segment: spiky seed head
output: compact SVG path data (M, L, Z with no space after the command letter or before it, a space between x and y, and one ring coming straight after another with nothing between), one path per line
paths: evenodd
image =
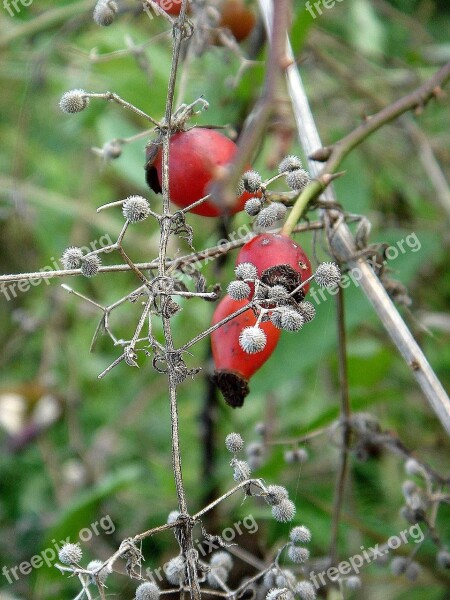
M287 207L283 204L279 202L274 202L271 204L272 208L276 213L277 220L279 220L283 219L286 215L287 211Z
M255 216L259 213L262 208L262 203L260 199L255 197L254 197L247 200L244 206L245 211L246 211L249 216Z
M239 197L244 193L245 189L243 179L242 181L242 177L239 181L239 182L236 189L236 196Z
M299 192L303 190L311 181L309 173L303 169L297 169L289 172L286 176L286 182L289 188Z
M97 580L103 585L110 572L110 568L106 564L102 569L103 562L99 560L93 560L88 563L86 569L93 573L90 577L90 582L95 585Z
M303 448L296 448L298 449L288 450L284 453L284 459L288 464L301 463L306 462L309 457L308 451Z
M335 263L331 262L324 262L319 265L316 270L314 274L314 278L317 284L322 287L331 287L338 284L340 282L341 276L339 268Z
M355 575L353 575L343 580L344 581L345 587L350 590L356 590L361 588L361 578Z
M288 556L291 561L297 564L305 562L309 559L309 554L310 556L309 550L303 547L291 545L288 549Z
M256 193L261 187L262 183L262 179L259 173L255 171L251 170L246 172L245 172L242 178L245 190L250 193Z
M408 563L407 559L403 557L397 556L392 559L390 567L391 571L393 575L400 575L404 573L405 573Z
M145 220L149 216L150 212L150 206L147 200L141 196L137 195L129 197L124 201L122 209L123 214L126 219L131 223L136 223Z
M267 289L265 286L259 285L255 291L254 296L253 298L255 302L261 302L261 301L266 299L267 297Z
M291 591L286 588L274 588L270 590L269 591L266 596L266 600L293 600L294 597Z
M311 540L311 533L309 529L305 526L301 525L302 526L297 526L292 529L290 533L290 540L294 543L309 543Z
M93 13L93 19L96 24L100 26L108 26L112 24L115 18L118 11L118 6L114 0L98 0Z
M157 600L160 596L160 590L158 586L153 582L144 582L136 589L135 600Z
M89 103L89 99L86 95L85 91L81 89L76 89L64 93L61 98L59 103L60 109L64 112L68 114L72 114L80 112L86 108Z
M436 559L439 566L446 569L450 569L450 552L447 550L443 549L438 552Z
M83 253L81 249L77 247L70 247L65 249L61 258L61 261L64 269L75 269L80 268L82 259L83 257Z
M416 483L411 480L405 480L402 484L402 493L405 499L407 499L411 497L417 490L418 489Z
M267 494L263 497L267 503L272 506L280 504L283 500L288 499L288 493L287 489L282 486L276 485L269 485L267 488Z
M211 567L221 567L228 571L232 570L233 564L233 558L228 552L224 551L217 551L212 554L210 559L210 563Z
M228 451L232 453L236 453L242 450L244 445L244 441L239 433L232 432L226 436L225 441L225 445Z
M238 279L244 279L242 280L251 279L257 279L257 270L256 266L249 262L245 262L237 265L235 269L235 274Z
M292 520L295 516L296 508L293 502L288 499L284 499L278 504L272 507L272 515L276 521L281 522L288 522Z
M266 347L267 337L264 331L259 326L253 326L245 327L241 332L239 336L239 344L243 351L249 354L257 353L261 351Z
M304 320L302 315L296 311L292 309L285 309L281 315L281 325L283 330L290 332L294 332L298 331L302 328L304 324Z
M307 301L303 301L298 304L297 308L298 312L302 315L305 323L307 323L311 321L315 318L316 314L316 310L314 306L311 302Z
M284 311L284 309L280 309L278 310L274 310L271 312L270 319L273 325L279 329L282 329L282 315Z
M234 471L233 475L233 479L238 482L242 482L250 479L251 474L251 470L249 465L246 461L236 460L238 459L233 459L230 464Z
M222 588L224 583L226 583L229 573L224 567L218 566L211 569L207 575L207 581L209 585L213 588L218 589Z
M256 218L256 226L263 228L268 228L273 226L278 219L278 212L276 207L272 204L262 209L259 213Z
M103 145L102 151L104 158L109 159L116 159L120 157L122 153L122 146L120 142L116 140L111 141L107 142Z
M88 255L82 258L81 271L84 276L89 278L95 276L98 272L101 265L101 260L98 255Z
M249 297L251 290L249 285L245 281L239 280L237 281L233 281L228 285L227 290L228 295L235 300L243 300Z
M282 303L289 299L289 293L287 289L282 285L277 284L268 289L267 295L269 299L273 299L276 303Z
M283 569L282 571L277 573L275 582L277 587L295 587L296 583L296 578L293 572L288 569Z
M411 581L415 581L417 579L421 572L421 568L419 564L417 562L413 561L407 567L405 573L406 578Z
M264 455L264 445L260 442L253 442L249 444L248 444L246 448L246 451L247 457L255 456L259 457Z
M168 581L170 583L173 585L182 585L184 581L185 577L185 562L184 557L180 555L173 558L167 563L165 570L165 574Z
M294 155L288 155L280 162L278 170L280 174L293 171L298 170L302 168L302 162L300 158Z
M278 571L276 568L272 568L264 575L263 582L264 587L267 589L273 588L275 586L275 582Z
M177 521L180 515L180 512L176 510L174 510L170 512L167 518L167 524L172 524Z
M67 543L62 546L58 553L59 560L64 564L69 565L75 564L79 563L82 557L82 551L81 547L77 544Z
M316 596L316 592L313 585L307 581L303 581L298 583L295 589L296 594L299 596L301 600L315 600Z

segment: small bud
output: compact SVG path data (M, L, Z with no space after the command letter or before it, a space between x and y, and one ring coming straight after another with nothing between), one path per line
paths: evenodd
M268 289L268 295L267 293L268 298L273 300L278 303L282 303L289 298L289 293L287 289L282 285L275 285Z
M253 442L247 445L246 452L247 456L262 456L264 453L264 445L260 442Z
M94 585L98 582L103 585L110 572L107 564L102 569L103 562L99 560L93 560L88 563L86 569L94 574L89 576L90 583Z
M259 213L262 208L262 204L261 200L255 197L247 200L244 206L245 211L246 211L249 216L255 216Z
M136 223L145 220L149 216L150 212L150 206L147 200L141 196L135 195L136 196L131 196L126 199L123 204L122 211L125 218L131 223Z
M235 269L235 274L238 279L244 279L242 280L251 279L257 279L257 268L253 264L248 262L244 262L237 265Z
M295 589L296 595L297 593L301 600L315 600L316 594L314 587L309 581L303 581L298 583Z
M180 515L180 512L176 510L174 510L170 512L167 518L167 524L172 524L177 521Z
M329 262L324 262L318 266L314 275L314 278L317 284L322 287L332 287L340 282L340 271L338 267L335 263Z
M290 540L295 543L309 543L311 540L311 532L307 527L303 526L296 526L291 530L290 535Z
M275 485L269 485L267 488L267 494L263 497L267 503L272 506L279 504L282 500L288 499L288 491L283 486Z
M300 330L304 326L304 321L302 315L296 311L292 309L285 309L281 315L281 326L283 330L290 332L295 332Z
M261 210L257 216L256 221L256 226L263 228L268 228L273 226L278 219L278 212L276 207L272 204Z
M418 462L417 460L411 458L406 461L405 466L405 470L407 474L412 475L423 475L423 470L421 466Z
M244 281L240 280L238 281L233 281L228 285L227 290L228 295L235 300L243 300L249 297L251 290L249 285Z
M233 479L237 482L242 482L250 479L251 473L250 467L246 461L242 461L235 459L233 459L230 464L234 471L233 475Z
M250 326L244 328L241 332L239 336L239 344L242 349L245 353L252 354L257 353L263 350L266 345L267 337L264 331L260 327L256 326Z
M402 574L405 573L407 566L408 562L406 558L398 556L393 558L390 566L392 574L397 576Z
M405 480L402 484L402 493L405 498L406 499L410 498L417 490L417 486L413 481L409 480Z
M272 507L272 514L275 520L279 522L288 522L292 520L295 516L296 508L293 502L288 499L284 499L278 504Z
M97 25L102 26L108 26L112 24L115 18L118 11L118 6L114 0L98 0L93 13L93 19Z
M439 566L446 569L450 569L450 552L444 549L439 551L436 558L437 558L437 562Z
M109 159L116 159L120 157L122 153L122 144L116 140L112 140L107 142L103 145L102 152L104 158Z
M96 255L88 255L83 258L81 267L81 271L84 276L89 278L95 276L98 272L101 265L101 259Z
M81 249L77 247L68 247L63 253L61 260L64 269L75 269L80 268L82 259L83 257L83 253Z
M303 448L299 448L292 450L287 450L284 454L284 459L286 463L291 464L298 463L302 463L307 461L309 457L307 450Z
M241 451L244 445L244 441L239 433L234 433L234 432L227 435L225 439L225 445L228 451L232 453L236 453Z
M316 314L316 310L314 306L311 302L307 301L303 301L298 304L297 308L299 313L303 316L304 322L307 323L311 321L315 318Z
M352 590L356 590L361 588L361 581L360 577L354 575L344 579L344 583L347 589Z
M233 564L233 558L228 552L224 551L218 551L213 553L210 559L210 563L211 567L221 567L228 571L232 570Z
M264 423L263 422L259 422L255 424L254 429L255 433L260 436L264 436L266 432L266 427Z
M136 589L135 600L157 600L160 596L160 590L157 585L153 582L144 582Z
M292 155L287 156L280 162L278 170L280 174L284 173L298 170L302 168L302 162L299 157Z
M286 176L286 182L289 188L296 191L301 191L309 184L311 180L309 174L306 170L302 169L298 169L288 173Z
M183 556L179 555L168 562L165 569L165 574L167 579L170 584L180 586L184 583L185 575L185 562Z
M406 578L411 581L416 581L421 572L421 568L419 564L418 563L413 561L407 567L405 573Z
M63 545L58 554L59 559L63 564L70 565L79 563L82 557L82 552L81 547L77 544L68 543Z
M260 188L262 184L262 179L260 175L255 171L248 171L244 173L242 179L245 190L251 193L257 192Z
M86 108L89 103L89 99L86 95L85 91L81 89L76 89L64 93L60 100L59 105L62 111L66 113L71 114L80 112Z
M308 549L302 547L291 545L288 549L288 556L291 561L298 564L305 562L309 559L310 554Z

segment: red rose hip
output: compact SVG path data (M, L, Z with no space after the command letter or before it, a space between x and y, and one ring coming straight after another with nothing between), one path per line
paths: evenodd
M208 129L194 128L189 130L176 133L171 136L169 144L169 192L171 201L178 206L184 208L205 196L210 192L209 188L219 168L228 165L233 159L237 150L236 144L221 133ZM154 146L150 145L147 150L146 179L149 186L157 193L161 193L162 169L162 148L158 149L155 156ZM236 198L232 206L223 210L213 202L209 200L192 209L192 213L209 217L216 217L222 214L234 214L242 210L247 199L252 196L245 191L241 196Z
M258 326L265 332L266 340L264 349L250 354L243 350L240 343L240 337L244 329L255 325L257 321L254 311L250 309L235 317L216 330L211 335L211 345L215 365L214 380L224 396L227 403L234 408L242 406L245 398L249 392L249 380L256 371L266 362L273 352L278 342L281 332L270 322L263 322ZM229 296L225 296L218 305L214 313L212 324L214 325L241 308L248 304L248 300L234 300Z

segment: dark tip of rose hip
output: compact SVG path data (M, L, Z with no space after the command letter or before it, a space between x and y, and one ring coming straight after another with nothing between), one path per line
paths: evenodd
M271 287L275 285L282 285L290 292L297 288L302 282L301 275L291 266L287 264L281 264L269 268L262 272L261 277L262 282ZM305 291L301 289L292 297L298 302L304 301Z
M249 388L248 381L237 373L225 369L223 370L215 370L213 377L213 381L221 391L227 404L234 408L242 407L244 402L245 397L249 394Z
M157 169L153 166L147 166L146 169L146 181L149 187L156 193L161 193L162 189L158 178Z

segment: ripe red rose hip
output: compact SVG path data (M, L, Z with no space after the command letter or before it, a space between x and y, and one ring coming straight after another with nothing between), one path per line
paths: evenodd
M209 129L194 128L187 131L182 131L171 136L169 144L169 191L171 201L178 206L183 208L195 202L208 194L210 185L220 167L226 166L232 161L237 150L236 144L231 140L220 133ZM146 179L149 186L157 193L161 193L162 169L162 148L159 149L153 159L154 146L149 146L147 150ZM222 214L234 214L243 209L246 200L252 196L248 193L244 192L227 211L222 210L211 201L206 201L190 212L209 217L216 217Z
M221 8L221 16L219 26L230 30L237 41L239 42L245 39L251 32L255 24L256 20L254 12L248 8L242 0L225 0Z
M211 334L211 343L215 367L214 380L216 384L222 392L227 403L234 408L242 406L245 398L249 392L248 381L257 370L266 362L273 352L278 342L281 332L270 322L264 322L259 325L266 335L266 343L263 350L250 354L244 351L239 342L240 335L244 329L255 325L257 320L252 309L250 309L232 319ZM234 300L229 296L225 296L218 305L214 313L212 324L216 324L237 310L248 304L248 300Z
M165 12L171 15L178 16L181 10L181 0L154 0Z
M244 245L239 253L236 264L245 263L252 263L257 269L258 275L262 281L268 285L282 285L292 292L302 282L310 277L312 273L310 261L301 246L289 237L280 234L264 233L256 236ZM298 301L302 301L309 288L309 282L293 297Z

